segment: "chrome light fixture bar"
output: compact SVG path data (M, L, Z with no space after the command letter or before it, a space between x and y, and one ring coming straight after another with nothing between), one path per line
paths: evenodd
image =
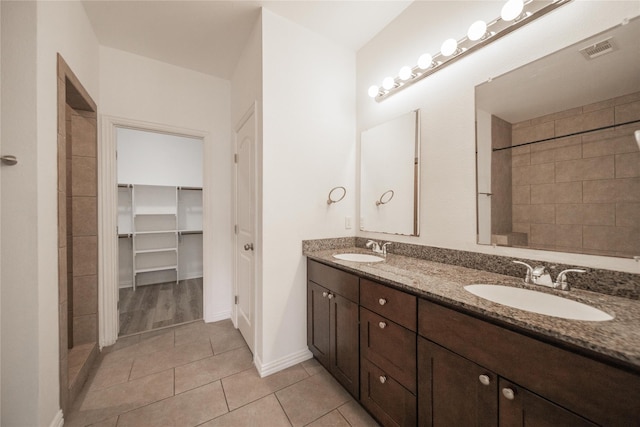
M501 16L488 23L477 21L470 26L467 35L460 39L448 39L442 45L441 51L435 55L423 54L418 60L417 65L412 68L408 66L401 67L398 77L385 77L380 88L374 85L369 88L369 96L379 102L406 88L466 56L499 39L519 28L568 3L573 0L509 0L503 5Z

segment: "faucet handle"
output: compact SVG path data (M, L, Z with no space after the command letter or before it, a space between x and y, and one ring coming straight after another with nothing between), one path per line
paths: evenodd
M387 247L393 244L391 243L393 242L385 242L382 246L382 252L385 256L387 253Z
M533 279L533 268L528 264L522 261L517 260L513 260L513 263L519 264L523 265L527 267L527 272L524 281L527 284L534 284Z
M556 278L555 287L560 289L561 290L566 290L566 291L570 290L569 284L568 284L566 276L566 273L572 272L579 273L584 273L588 270L576 268L571 268L561 271Z

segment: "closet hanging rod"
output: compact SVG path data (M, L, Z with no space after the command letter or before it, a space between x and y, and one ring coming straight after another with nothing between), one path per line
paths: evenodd
M546 142L554 140L559 139L582 135L587 133L610 129L621 126L624 126L637 123L640 123L640 120L634 120L628 122L617 124L605 126L588 130L581 131L565 135L557 136L534 141L519 144L506 147L496 148L492 149L492 152L494 152L525 146L542 142Z
M186 231L179 231L178 234L181 235L192 235L203 234L203 231L199 230L190 230Z
M197 187L181 186L177 186L178 190L202 190L202 187Z
M118 188L131 188L134 186L131 184L125 184L119 183L117 184Z

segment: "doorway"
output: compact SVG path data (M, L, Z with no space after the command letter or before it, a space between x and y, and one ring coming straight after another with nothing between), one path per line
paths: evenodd
M60 405L64 413L70 407L85 382L98 350L98 217L97 213L98 199L97 170L97 106L62 57L58 54L58 230L59 312L60 378Z
M202 175L203 139L142 129L116 127L118 201L119 337L203 319L203 182Z

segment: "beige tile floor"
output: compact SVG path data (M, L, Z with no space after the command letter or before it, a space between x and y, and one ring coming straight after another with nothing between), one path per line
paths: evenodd
M252 356L242 337L229 321L206 324L199 321L189 324L119 339L115 345L104 349L69 414L65 415L65 427L85 426L116 427L133 426L174 427L265 426L270 427L289 426L338 427L378 425L328 373L318 362L312 359L261 379L252 363Z

